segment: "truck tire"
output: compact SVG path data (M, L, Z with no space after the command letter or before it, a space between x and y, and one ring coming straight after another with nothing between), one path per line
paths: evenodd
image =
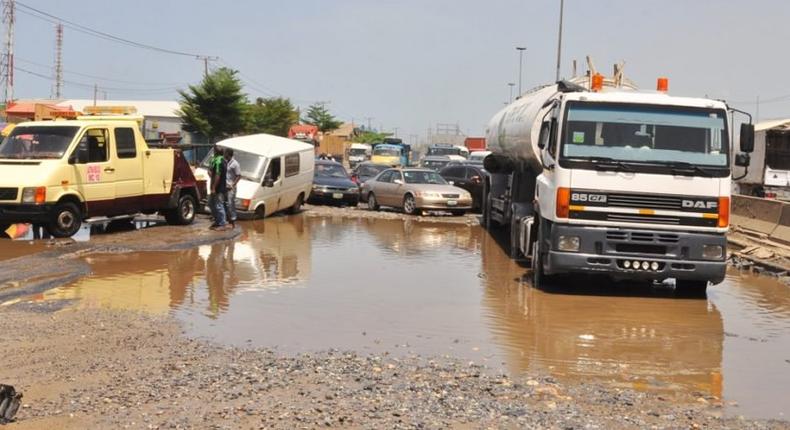
M405 213L409 215L413 215L417 214L418 210L415 199L411 194L407 194L404 198L403 203L403 209Z
M60 238L67 238L72 236L80 229L82 222L82 215L78 206L72 202L60 202L54 208L52 214L52 219L47 225L47 230L53 237Z
M173 225L186 225L190 224L194 221L197 207L196 199L191 194L182 194L180 197L176 208L164 211L164 215L168 224Z
M537 237L533 245L533 249L531 261L533 287L537 289L544 290L549 287L553 280L553 277L545 274L544 269L544 262L543 241L543 224L538 218L537 222L539 222Z
M519 225L518 220L514 213L511 218L509 234L510 242L510 257L515 260L520 260L523 256L519 247L519 243L520 239L519 234Z
M375 211L379 210L380 206L379 206L374 194L374 193L371 192L368 196L367 200L368 204L368 208Z
M301 210L301 206L302 206L304 202L304 198L303 194L299 194L294 204L288 209L288 213L293 215L294 214L298 214Z
M680 297L695 298L706 298L706 290L708 285L708 281L692 280L676 280L675 290L675 294Z

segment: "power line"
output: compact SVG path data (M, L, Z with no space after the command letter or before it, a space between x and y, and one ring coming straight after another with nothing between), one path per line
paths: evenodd
M140 88L118 87L111 87L99 86L100 89L108 91L142 93L171 93L176 91L176 88L171 87L161 88ZM48 80L51 80L51 76L46 75L19 67L15 67L15 70L37 77ZM62 82L79 87L91 89L95 88L98 85L88 83L66 80Z
M164 48L134 41L107 33L103 32L57 16L32 7L20 2L16 2L16 5L20 7L19 11L28 15L54 23L62 22L67 27L79 32L134 47L174 55L198 58L211 57L201 54L193 53Z
M74 75L109 82L139 85L144 86L148 85L155 86L172 86L187 85L180 82L143 82L122 80L110 78L68 70L62 70L66 74ZM15 57L15 61L50 70L52 66L20 57Z

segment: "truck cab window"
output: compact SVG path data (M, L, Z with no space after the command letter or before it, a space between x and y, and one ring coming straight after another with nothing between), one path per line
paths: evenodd
M85 132L79 142L78 146L75 150L78 154L77 160L82 164L87 163L95 163L108 161L108 138L109 134L106 129L92 129Z
M133 128L116 128L114 131L116 150L117 157L122 159L127 158L136 158L136 144L134 132Z

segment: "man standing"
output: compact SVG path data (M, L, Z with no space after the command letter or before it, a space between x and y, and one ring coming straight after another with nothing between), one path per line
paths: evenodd
M211 228L213 230L227 230L229 227L226 221L226 211L225 207L227 199L227 164L223 155L223 151L220 149L214 153L220 155L214 158L211 165L212 177L211 185L212 189L213 203L212 208L214 213L215 221Z
M236 187L241 178L241 172L240 165L234 157L234 151L227 147L224 152L224 157L227 164L226 185L227 189L226 202L227 215L229 224L235 228L235 223L237 219L237 214L235 205Z
M219 217L216 208L216 195L214 192L214 186L217 176L217 169L219 166L219 162L223 157L222 148L215 145L213 149L213 154L209 161L208 171L211 187L207 203L212 215L213 221L211 227L216 227Z

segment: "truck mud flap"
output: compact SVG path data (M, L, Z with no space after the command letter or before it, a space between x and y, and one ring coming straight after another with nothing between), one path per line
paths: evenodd
M16 391L13 386L0 384L0 424L6 424L14 421L14 417L19 409L22 397L22 393Z

